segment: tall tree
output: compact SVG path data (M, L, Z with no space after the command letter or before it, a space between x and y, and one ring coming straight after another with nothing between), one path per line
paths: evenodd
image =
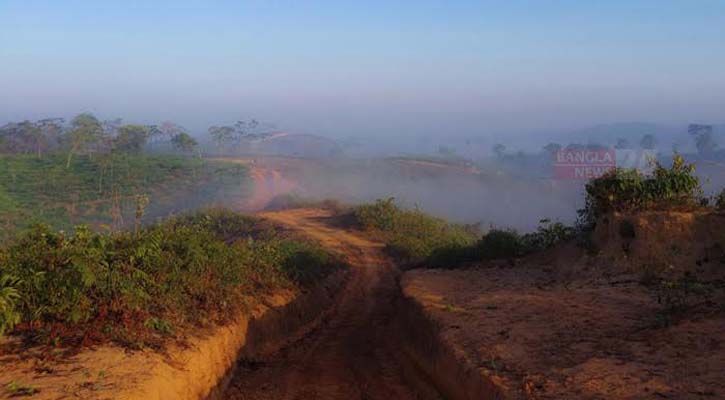
M123 125L118 128L118 132L114 140L114 151L131 154L137 154L141 152L146 144L151 130L151 127L143 125L138 125L131 124L127 125Z
M39 127L43 133L46 144L46 151L51 148L56 148L60 143L60 141L64 132L64 118L47 118L36 121L36 123Z
M73 156L79 152L87 149L89 145L99 140L103 132L103 127L100 121L93 115L89 113L82 113L72 119L71 124L71 128L67 135L68 145L69 146L67 159L66 168L70 168Z
M208 132L212 139L215 143L220 153L221 153L225 145L231 141L235 139L235 128L231 126L213 126L208 128Z

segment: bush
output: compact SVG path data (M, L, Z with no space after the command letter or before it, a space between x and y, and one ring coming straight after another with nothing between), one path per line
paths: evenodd
M85 227L77 227L73 235L54 231L47 226L37 226L0 251L0 273L18 277L13 283L18 299L10 310L20 315L16 331L39 342L62 341L76 345L93 341L113 340L122 344L159 346L163 337L196 326L223 323L242 309L246 298L278 288L294 288L308 286L340 265L315 245L279 235L272 231L262 235L254 235L260 230L256 219L225 211L211 210L187 216L183 216L143 229L136 233L95 234Z
M564 224L560 222L553 222L548 219L542 219L539 226L535 232L526 234L521 238L523 251L526 253L545 250L553 247L559 243L567 241L572 239L576 236L577 232L575 228Z
M363 229L371 229L383 231L395 231L400 223L400 218L403 212L395 203L395 199L391 197L386 199L379 199L374 203L361 205L355 208L353 212L356 220Z
M662 279L656 287L654 292L657 302L663 307L658 313L657 318L661 326L665 327L671 325L674 317L683 314L690 310L699 302L706 303L710 301L712 294L709 285L697 279L695 275L690 272L685 272L681 277L673 279Z
M20 295L17 289L18 284L20 283L18 279L10 275L2 274L0 277L0 336L2 336L5 332L13 329L16 324L20 322L20 314L16 309L16 304L20 298Z
M586 186L586 207L580 211L580 224L592 226L598 217L607 213L615 211L638 211L650 209L669 209L679 207L691 208L699 206L702 193L698 179L694 174L695 168L694 164L687 164L680 155L674 155L672 168L666 168L655 162L654 170L651 176L646 176L633 169L629 170L617 169L590 181Z
M396 205L394 198L377 200L374 204L361 205L354 208L352 212L354 222L359 228L373 232L386 243L386 251L404 266L423 265L434 267L439 266L452 266L470 257L470 248L475 242L475 237L465 227L447 222L441 219L433 217L417 210L404 210Z
M486 234L477 243L474 254L476 259L484 259L513 258L523 256L534 252L541 251L551 248L560 243L566 241L573 239L576 235L576 231L573 227L567 226L560 222L553 222L548 219L541 219L539 228L534 232L521 235L513 229L493 229Z
M264 210L274 211L298 208L319 208L331 211L335 214L340 213L347 208L337 200L333 199L316 200L312 198L306 197L296 193L287 193L275 196L266 206Z
M478 243L476 247L476 259L492 259L517 257L523 255L524 251L524 242L519 234L513 230L507 230L493 229L486 234Z
M721 211L725 211L725 189L723 189L715 198L715 205L717 209Z

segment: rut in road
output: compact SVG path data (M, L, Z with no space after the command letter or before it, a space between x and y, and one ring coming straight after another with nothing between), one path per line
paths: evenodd
M394 302L398 293L394 267L382 256L382 246L325 223L325 213L318 210L288 210L283 212L265 213L265 217L283 224L321 242L327 249L344 255L352 267L351 276L329 316L309 335L263 360L252 363L241 362L238 371L232 380L224 397L230 399L249 400L268 399L307 400L322 399L374 399L395 400L440 398L428 387L416 379L415 389L408 384L411 376L405 376L394 343L397 333L392 323L394 318Z

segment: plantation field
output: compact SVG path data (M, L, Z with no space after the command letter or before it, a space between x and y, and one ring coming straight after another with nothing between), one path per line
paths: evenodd
M250 189L246 167L242 165L174 155L142 155L98 156L93 158L86 156L76 157L67 169L63 155L48 155L41 158L31 155L0 155L0 240L7 238L14 232L29 227L38 222L47 223L56 229L68 229L77 224L88 224L95 228L120 229L132 227L136 221L136 210L139 196L147 197L148 201L141 213L143 222L151 222L171 214L193 209L206 205L228 203L245 197Z

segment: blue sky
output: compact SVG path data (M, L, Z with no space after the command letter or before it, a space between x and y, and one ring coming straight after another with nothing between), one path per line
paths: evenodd
M289 130L330 135L482 134L563 130L599 123L642 120L662 123L725 122L725 0L639 1L238 1L79 1L0 0L0 122L89 111L105 118L120 117L141 122L173 119L200 131L210 123L254 117L274 122Z

